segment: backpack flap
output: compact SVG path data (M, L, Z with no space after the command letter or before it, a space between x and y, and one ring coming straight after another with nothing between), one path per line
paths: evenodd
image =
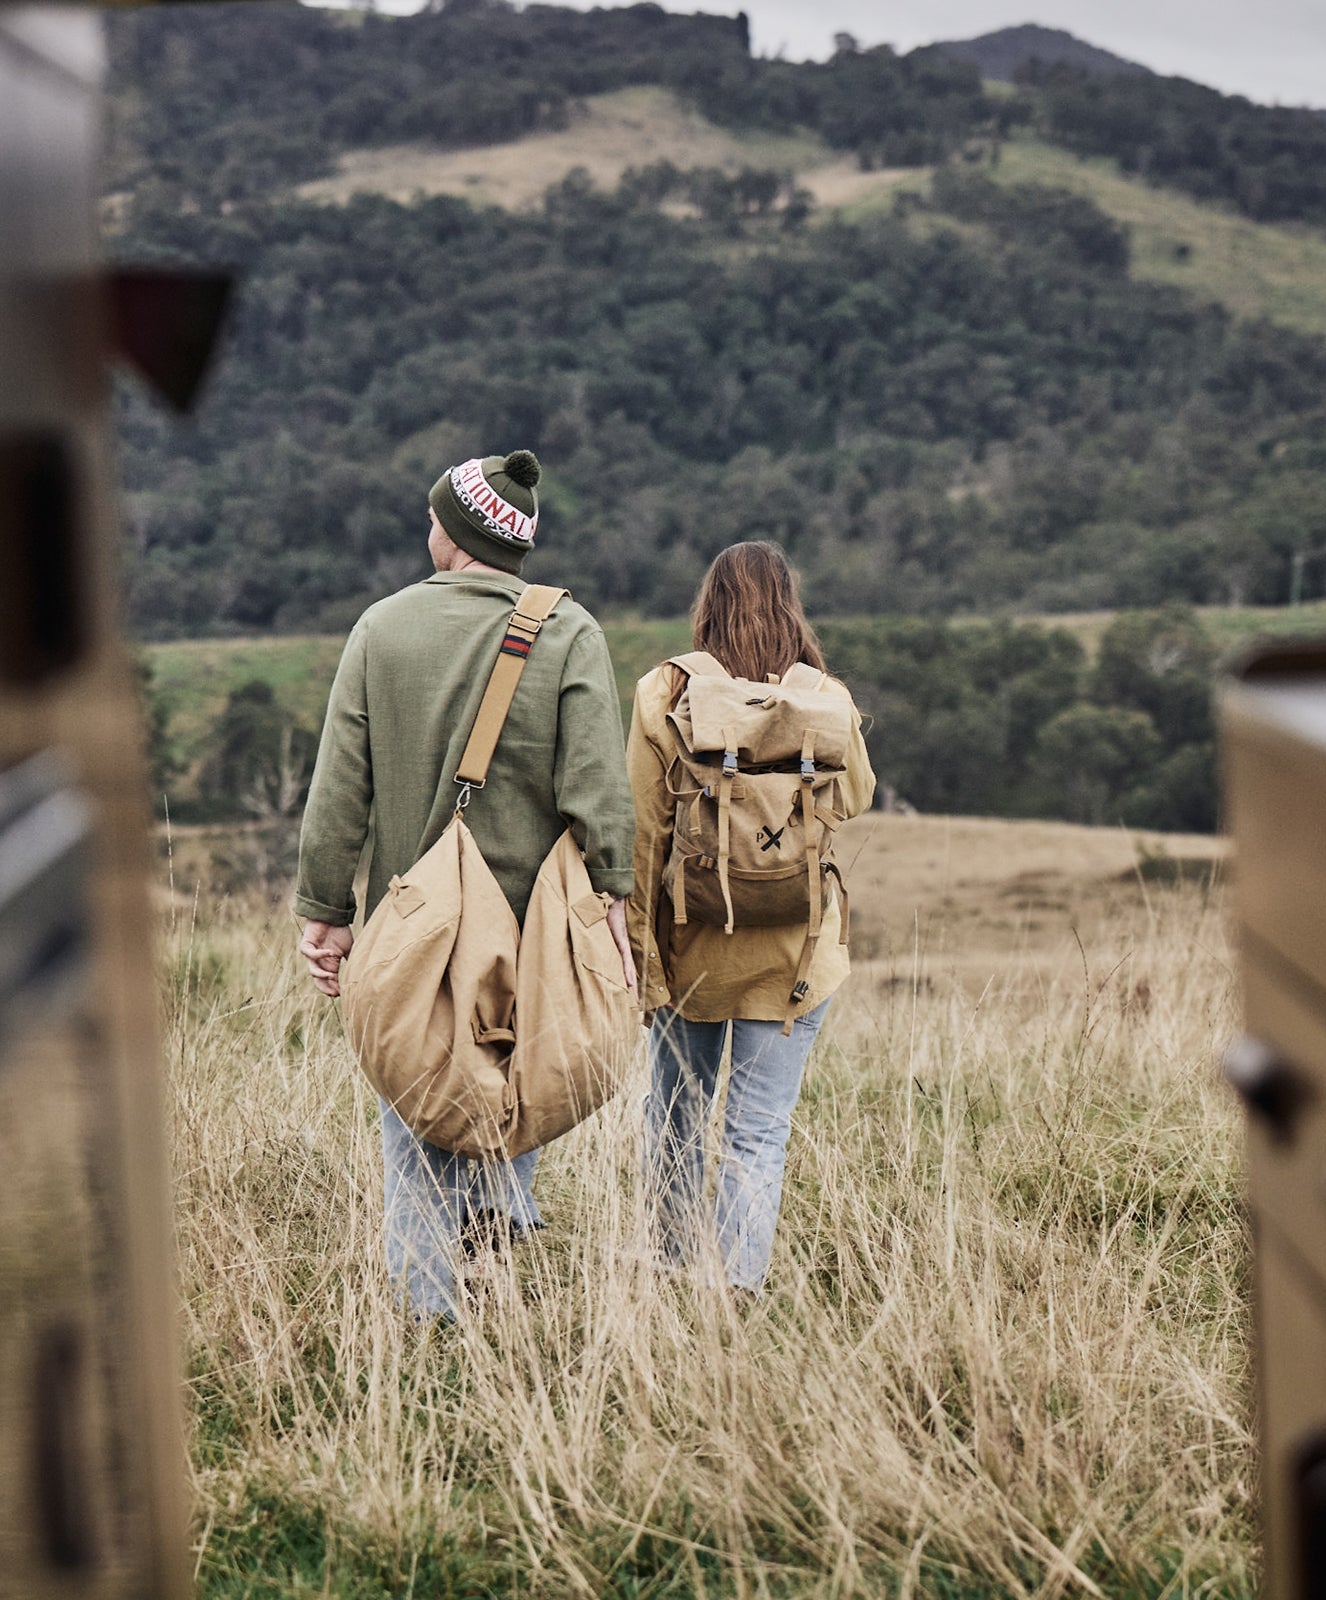
M789 674L777 685L758 684L742 679L692 676L677 709L668 716L684 747L697 757L728 750L727 735L735 739L737 756L742 768L799 762L806 733L813 733L816 766L843 769L852 731L852 704L845 696L825 692L818 686L825 676L809 670L805 676Z

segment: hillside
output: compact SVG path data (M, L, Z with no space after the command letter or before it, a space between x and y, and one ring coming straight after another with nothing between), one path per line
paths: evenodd
M1178 287L1201 299L1217 301L1239 317L1266 319L1316 335L1326 334L1326 230L1297 223L1256 223L1225 203L1197 201L1181 193L1120 172L1109 158L1076 156L1037 138L1018 136L1001 146L999 162L987 170L1003 185L1038 184L1065 188L1090 200L1127 229L1131 246L1130 272L1136 279Z
M879 49L806 64L755 61L739 24L632 9L599 15L457 1L419 18L313 14L304 8L171 10L111 20L116 86L110 215L120 254L236 264L244 277L227 351L194 424L178 432L126 386L120 436L134 616L146 634L329 632L413 571L419 505L441 468L481 447L529 445L546 461L543 532L531 573L566 581L592 606L667 616L684 612L707 560L732 539L773 535L791 548L817 613L941 613L1284 601L1297 564L1314 596L1326 579L1314 543L1326 522L1322 236L1314 225L1316 122L1265 112L1277 134L1276 184L1233 198L1176 201L1098 155L1069 154L1051 135L1104 139L1117 106L1095 80L1061 74L1010 96L985 96L973 67ZM493 127L463 112L445 63L456 48L472 51L474 94L499 69L514 109ZM1132 113L1208 116L1211 102L1192 85L1129 79ZM1260 126L1263 109L1218 98L1236 131Z
M343 204L359 193L381 195L404 204L440 194L510 209L539 210L548 188L583 170L599 189L613 190L630 171L647 168L663 150L678 169L719 171L731 180L751 169L785 174L814 204L813 225L835 219L858 221L890 212L899 193L930 195L933 167L864 168L811 133L781 134L723 128L707 119L673 90L645 85L585 98L567 128L536 131L505 142L453 151L428 144L363 147L338 156L334 174L295 186L298 199ZM1129 273L1135 280L1169 285L1223 305L1238 317L1268 319L1304 332L1326 335L1326 230L1253 222L1229 206L1200 201L1122 173L1108 158L1076 156L1023 130L998 144L998 158L980 169L1003 186L1034 185L1063 189L1088 199L1129 231ZM925 214L914 213L908 221L913 230L929 224ZM786 206L786 189L774 208Z
M669 88L642 85L584 98L562 127L533 131L512 140L455 150L428 143L360 147L339 155L333 175L299 184L293 191L299 199L344 203L356 194L379 194L405 204L421 196L443 195L514 209L541 208L546 191L578 168L601 189L614 189L628 170L649 166L663 152L680 169L710 168L734 176L744 168L792 172L813 183L821 172L861 177L869 194L878 190L880 174L862 174L856 164L832 151L818 136L721 128Z
M999 29L968 40L943 41L929 48L943 58L974 64L983 79L1005 83L1017 82L1034 72L1061 66L1093 76L1119 75L1152 76L1151 69L1093 45L1066 31L1033 24Z

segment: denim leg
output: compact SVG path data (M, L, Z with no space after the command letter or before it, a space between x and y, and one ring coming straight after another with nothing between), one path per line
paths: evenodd
M656 1011L649 1038L651 1084L645 1106L643 1151L645 1192L660 1254L670 1263L680 1263L694 1256L700 1243L703 1188L703 1128L711 1106L729 1024L688 1022L668 1007Z
M724 1135L716 1201L716 1229L729 1283L737 1288L760 1290L768 1273L780 1204L792 1113L799 1098L805 1063L829 1005L828 1000L794 1022L790 1036L783 1036L779 1022L739 1019L733 1023L732 1067L726 1102Z
M387 1272L400 1301L417 1317L456 1316L456 1250L466 1211L467 1160L420 1141L389 1104L379 1100L384 1162L384 1205Z
M531 1187L540 1152L537 1148L507 1161L476 1162L474 1175L469 1187L468 1203L470 1212L490 1211L523 1227L543 1227L544 1221Z

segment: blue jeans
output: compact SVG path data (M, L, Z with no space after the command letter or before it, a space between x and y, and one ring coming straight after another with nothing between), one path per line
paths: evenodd
M780 1022L746 1019L709 1023L689 1022L667 1007L656 1012L649 1039L651 1085L645 1107L644 1142L645 1181L658 1247L668 1264L681 1264L703 1250L706 1238L714 1238L729 1285L758 1292L767 1276L780 1204L792 1112L800 1095L805 1063L829 1005L828 1000L794 1022L791 1035L784 1038ZM703 1129L714 1100L717 1078L729 1030L733 1046L713 1224L703 1214Z
M509 1161L473 1161L422 1142L387 1102L380 1100L384 1171L386 1266L399 1300L416 1318L455 1317L457 1306L457 1272L462 1232L468 1219L487 1210L528 1228L544 1225L531 1188L539 1151L530 1151Z

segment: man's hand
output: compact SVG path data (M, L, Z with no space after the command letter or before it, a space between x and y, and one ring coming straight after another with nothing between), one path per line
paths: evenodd
M633 1003L639 1006L639 995L636 969L627 931L626 912L627 899L615 897L608 908L607 921L622 961L624 979Z
M353 935L349 926L336 926L310 919L305 924L298 948L300 954L305 957L309 971L317 988L328 997L340 997L338 975L341 961L349 954L353 943Z

